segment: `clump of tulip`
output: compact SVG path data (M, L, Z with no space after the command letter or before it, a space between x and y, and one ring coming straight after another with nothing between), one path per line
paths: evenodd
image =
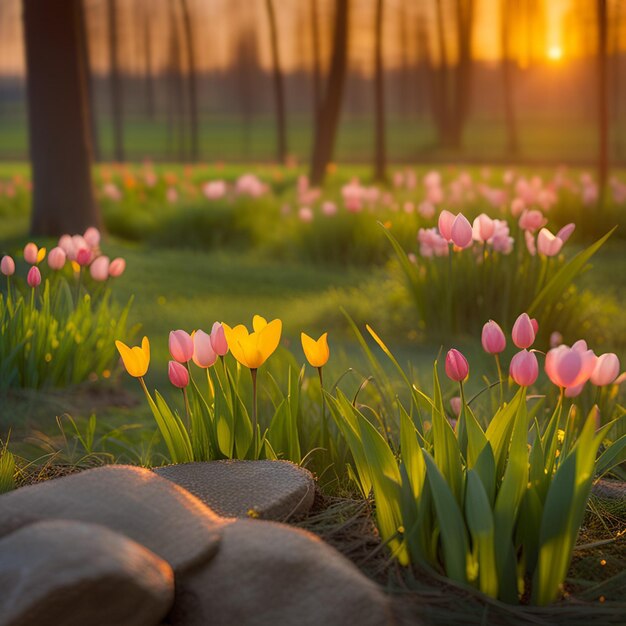
M570 260L565 259L565 245L575 229L575 223L567 224L554 234L547 226L548 220L543 211L522 201L521 215L516 219L502 219L502 211L496 217L482 212L471 221L461 212L454 212L444 209L439 212L436 227L420 227L417 235L418 249L407 253L388 227L383 231L392 244L408 287L407 292L415 306L420 326L428 334L472 333L477 331L485 318L493 311L499 311L503 324L511 325L519 310L527 310L543 318L545 331L556 331L561 318L569 319L567 333L576 334L582 326L583 312L577 292L572 290L572 280L607 239L610 233ZM514 203L515 211L519 210L519 203ZM460 303L472 303L461 307Z
M539 324L527 313L520 314L513 325L510 339L516 350L508 367L513 389L500 378L498 386L507 388L495 411L485 397L491 383L468 399L463 388L471 383L483 385L479 362L471 367L464 354L454 347L446 353L444 367L447 376L461 392L450 399L453 418L448 419L436 362L433 371L433 392L429 396L401 367L381 338L368 327L369 333L408 387L403 401L359 332L359 340L377 378L377 404L347 398L339 389L327 398L331 414L353 456L353 479L366 497L373 494L380 537L402 566L425 563L465 586L469 585L494 598L509 603L548 604L558 597L567 572L593 480L611 470L622 458L623 440L609 438L614 421L600 425L597 405L585 412L565 402L566 391L583 384L618 385L620 362L615 353L596 357L582 339L571 346L555 346L545 356L545 379L540 377L540 353L534 349ZM506 350L507 336L497 321L491 320L483 325L481 343L486 353L500 358ZM539 411L539 396L527 392L551 383L560 389L556 402L548 412ZM399 415L399 427L389 428L389 418ZM548 388L547 398L555 398Z
M215 322L209 333L199 328L190 333L180 328L169 333L168 346L171 359L168 364L168 378L173 386L183 392L184 420L172 409L158 391L150 394L144 380L150 358L149 340L145 337L141 347L130 348L120 340L116 344L127 373L139 379L172 462L228 458L276 458L280 455L295 462L302 460L298 427L299 398L302 374L289 370L289 391L265 422L270 426L263 432L258 409L258 372L278 349L282 332L282 322L279 318L269 321L259 315L254 315L251 331L243 325L230 326L222 322ZM317 370L322 391L322 409L321 442L328 444L328 435L325 421L323 381L322 371L330 356L326 332L316 340L302 332L302 347L308 363ZM239 376L240 367L249 370L252 387L251 418L246 400L245 382Z
M108 282L110 277L120 276L124 272L125 261L121 258L111 262L100 251L100 232L90 227L83 235L61 237L57 245L48 251L34 242L29 242L24 246L21 257L6 255L0 259L0 273L6 281L6 296L0 293L0 389L8 387L53 387L79 383L89 379L109 376L115 351L112 344L114 336L124 337L127 333L126 322L130 303L122 309L112 301Z

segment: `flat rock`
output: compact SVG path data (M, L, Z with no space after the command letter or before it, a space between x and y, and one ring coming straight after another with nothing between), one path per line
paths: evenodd
M626 482L615 480L600 479L592 486L592 493L597 496L605 499L626 500Z
M272 522L253 520L237 520L224 529L219 551L207 566L188 572L177 580L175 605L169 619L176 626L229 626L236 624L255 626L297 625L302 626L344 626L349 623L364 626L388 626L393 623L387 599L382 591L342 555L311 533Z
M166 466L154 469L158 475L172 481L189 491L216 512L225 517L257 517L268 520L284 521L307 513L314 502L315 484L311 473L307 470L287 461L253 460L226 460L222 461L190 463Z
M125 536L144 546L169 563L176 573L210 559L217 549L223 527L228 524L189 492L143 468L111 465L28 486L0 496L0 537L29 524L48 519L62 519L99 524Z
M61 626L154 626L160 623L170 610L174 597L174 575L170 566L163 560L142 546L124 536L99 525L63 520L54 520L35 523L6 536L0 542L0 626L40 626L46 624Z

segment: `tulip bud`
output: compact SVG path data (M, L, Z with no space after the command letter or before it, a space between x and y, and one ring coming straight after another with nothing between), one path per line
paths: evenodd
M551 333L550 338L550 346L551 348L555 348L562 344L563 342L563 337L561 333L557 331L555 331Z
M505 350L506 344L506 338L500 326L494 321L490 319L483 327L481 340L483 348L488 354L498 354Z
M451 228L451 237L453 244L460 248L467 248L472 242L472 238L473 234L471 225L467 219L463 214L459 213L455 218Z
M224 331L222 324L216 321L213 325L210 336L212 348L218 356L223 356L227 354L229 350L229 348Z
M176 330L169 333L169 350L172 357L180 363L186 363L192 359L194 351L194 344L190 335L183 330Z
M536 337L537 334L539 329L539 324L536 318L531 318L531 324Z
M172 385L181 389L185 388L189 383L189 373L185 367L176 361L169 361L168 366L168 376Z
M512 330L512 339L514 344L519 348L525 349L530 347L534 343L535 337L535 331L532 323L527 313L522 313L517 319Z
M591 383L597 386L604 386L613 383L619 374L620 366L619 360L616 354L612 353L605 353L598 357L592 374L590 378Z
M453 412L455 416L459 416L461 412L461 400L460 396L456 396L451 398L450 399L450 405Z
M445 361L445 370L448 377L452 380L460 382L466 379L469 373L469 365L466 359L461 352L455 349L450 349L447 354Z
M519 223L520 228L524 230L536 231L544 226L547 222L547 220L540 211L532 209L534 210L524 210L520 218Z
M89 268L90 273L93 279L99 282L103 282L107 280L109 276L109 271L110 261L107 256L100 256L95 259Z
M92 252L87 248L80 248L76 255L76 262L82 267L87 266L91 262L92 256Z
M530 352L524 349L513 356L510 365L510 375L517 384L524 387L534 384L538 376L538 362L534 352Z
M50 268L57 271L62 269L65 265L67 256L65 251L61 247L57 246L51 250L48 256L48 264Z
M42 280L40 271L37 266L32 266L27 275L27 283L29 287L34 288L40 285Z
M192 359L197 366L203 368L207 368L213 365L217 359L217 355L211 344L211 336L202 330L197 330L192 337L194 348Z
M38 249L37 245L33 242L29 242L24 248L23 254L25 259L28 264L34 265L37 263Z
M474 239L479 242L485 242L493 236L495 231L495 222L487 215L483 213L474 219L472 227Z
M15 262L11 256L6 255L2 257L2 259L0 262L0 271L3 275L8 276L12 276L15 272Z
M125 272L126 263L123 258L117 258L110 262L109 269L109 275L115 278L120 276Z

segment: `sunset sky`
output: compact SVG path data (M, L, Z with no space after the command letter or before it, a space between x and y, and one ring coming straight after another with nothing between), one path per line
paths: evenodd
M257 33L260 64L269 66L268 31L264 0L190 0L194 18L198 60L201 69L229 66L238 37ZM520 52L519 61L524 64L530 48L534 57L556 61L580 53L585 44L585 37L572 33L572 15L580 16L580 22L587 25L593 18L593 3L587 0L537 0L538 7L531 25L532 37L528 40L525 20L517 20ZM141 25L149 8L150 26L154 43L154 64L157 69L164 67L167 61L169 24L169 7L179 3L168 0L118 0L120 11L120 34L122 41L122 57L128 69L141 72L144 65L144 56L141 44ZM388 67L399 66L403 53L411 60L417 53L417 29L420 14L431 37L432 54L437 56L433 44L435 17L434 0L386 0L385 39L385 60ZM309 65L311 57L311 39L309 21L309 0L275 0L283 65L286 70ZM0 73L23 73L23 55L19 0L0 0ZM369 73L372 64L374 0L353 0L351 23L351 64ZM500 0L477 0L476 27L474 37L476 57L485 60L497 60L500 53L499 29L500 17ZM106 30L106 4L104 0L87 0L87 6L94 72L107 72ZM332 0L318 0L323 48L327 49L331 33ZM581 7L592 10L588 15L580 15Z

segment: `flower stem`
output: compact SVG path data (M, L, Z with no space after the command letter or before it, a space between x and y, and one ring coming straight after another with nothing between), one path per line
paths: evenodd
M498 375L500 395L499 406L502 406L503 400L503 385L502 372L499 354L494 354L496 362Z
M322 367L317 367L320 384L320 388L322 400L322 448L326 448L326 443L328 436L328 432L326 420L325 401L323 381Z
M187 428L191 436L191 412L188 397L187 391L185 387L183 387L182 390L186 414Z
M257 421L257 369L255 368L250 369L252 378L253 396L253 403L252 407L253 413L253 430L254 452L254 458L256 459L258 455L258 439L257 432L258 428Z
M81 266L79 271L77 284L76 299L76 307L78 307L79 300L80 298L80 294L82 279L82 274L83 270L82 266Z

